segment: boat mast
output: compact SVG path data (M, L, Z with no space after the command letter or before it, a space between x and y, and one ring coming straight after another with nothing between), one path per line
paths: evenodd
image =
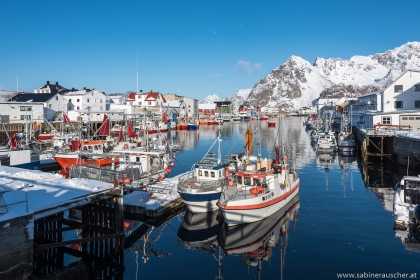
M219 128L218 143L218 158L217 163L220 164L221 164L222 160L221 159L221 143L222 141L220 133L220 126L219 124Z

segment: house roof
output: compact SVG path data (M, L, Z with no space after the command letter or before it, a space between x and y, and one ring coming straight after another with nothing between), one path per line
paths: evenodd
M135 100L136 92L131 92L127 98L126 101L134 101Z
M217 105L216 103L205 103L203 104L198 104L198 109L201 110L215 110Z
M89 89L83 88L85 89L77 90L78 89L68 91L63 94L66 96L82 96L88 93L92 92L96 92L103 93L95 89Z
M162 97L163 102L166 102L166 100L163 95L162 95L158 92L154 92L150 91L152 92L147 93L147 95L145 99L145 101L155 101L160 94Z
M44 89L49 88L52 93L56 93L61 92L64 90L66 90L67 89L60 85L59 85L57 81L55 84L50 84L50 83L48 80L45 85L37 89Z
M8 101L21 102L46 102L48 101L56 95L58 93L19 93L8 100Z

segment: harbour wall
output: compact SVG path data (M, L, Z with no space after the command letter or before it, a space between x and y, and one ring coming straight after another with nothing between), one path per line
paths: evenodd
M420 174L420 138L407 137L393 134L386 134L367 132L357 127L353 127L353 132L355 135L359 148L362 152L364 159L376 160L373 157L386 157L399 165L407 167L411 170Z

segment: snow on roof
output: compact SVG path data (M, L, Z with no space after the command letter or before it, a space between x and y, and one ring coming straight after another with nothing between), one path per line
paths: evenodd
M181 101L177 100L167 100L163 105L162 103L162 107L174 107L176 108L181 106Z
M214 103L206 103L204 104L198 104L198 108L202 110L211 110L216 109L216 105L218 104Z
M4 166L0 166L0 221L4 221L18 217L32 214L47 209L60 206L60 205L93 193L100 192L113 188L113 184L87 179L67 179L61 175L34 170L29 170Z

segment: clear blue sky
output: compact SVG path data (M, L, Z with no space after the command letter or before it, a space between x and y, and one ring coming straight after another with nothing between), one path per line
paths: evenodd
M239 89L251 88L265 76L292 55L299 56L313 63L316 57L347 59L355 55L368 55L384 52L409 42L420 41L419 0L300 0L199 0L100 1L76 0L41 0L37 1L5 0L0 3L0 28L1 32L0 55L0 89L15 91L18 85L20 91L32 92L48 80L53 83L57 81L63 86L69 88L95 88L106 93L135 91L137 87L137 54L138 58L138 88L144 91L154 90L164 94L173 93L201 100L212 93L224 98L232 95Z

